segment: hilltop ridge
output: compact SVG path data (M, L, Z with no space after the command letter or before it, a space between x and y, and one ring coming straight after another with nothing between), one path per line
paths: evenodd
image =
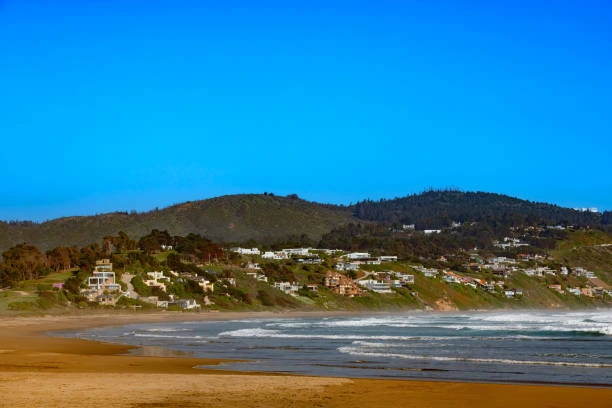
M100 241L103 237L123 231L133 237L143 236L153 229L166 230L175 235L185 235L189 233L199 233L217 242L244 242L250 240L261 242L300 237L316 241L334 229L350 223L398 223L415 224L417 228L434 228L447 227L453 222L480 221L513 225L544 223L549 224L566 224L595 227L610 220L609 211L603 214L578 211L549 204L532 202L494 193L472 192L463 192L451 190L437 191L433 190L396 199L364 200L350 206L323 204L304 200L293 194L288 196L278 196L271 194L249 194L229 195L196 201L190 201L141 213L116 212L89 216L69 216L40 223L26 222L0 222L0 251L19 243L28 242L44 250L60 246L81 246Z

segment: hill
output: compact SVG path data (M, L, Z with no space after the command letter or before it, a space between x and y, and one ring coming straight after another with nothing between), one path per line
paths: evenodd
M168 230L171 235L186 235L190 233L199 233L217 242L239 242L251 239L261 241L305 235L312 239L317 240L325 233L335 227L345 224L353 219L350 210L346 207L324 205L306 201L293 196L286 197L250 194L225 196L199 201L187 202L162 209L143 213L113 213L91 216L61 218L42 223L22 222L10 223L0 222L0 250L3 251L17 243L28 242L44 250L71 245L84 246L94 242L100 242L105 235L114 235L121 230L136 239L149 233L153 229Z
M599 226L602 222L602 215L598 213L584 212L545 203L538 203L493 193L477 192L464 192L452 190L432 191L389 200L372 201L368 200L360 202L353 206L354 216L362 220L391 223L415 224L417 229L431 229L449 227L454 222L476 222L480 221L500 223L509 226L534 225L541 224L554 225L559 224L583 227L588 226Z
M42 223L24 222L0 222L0 252L21 242L28 242L43 250L72 245L83 246L100 241L105 236L123 231L136 240L153 229L166 230L173 235L200 234L220 243L234 243L252 240L265 244L281 241L303 242L306 236L313 244L332 231L348 224L415 224L417 229L431 229L448 227L454 222L479 222L494 232L485 237L487 241L505 232L509 227L542 224L553 225L600 226L608 214L582 212L549 204L532 202L494 193L450 191L427 191L397 199L373 201L366 200L349 207L320 204L303 200L294 195L285 197L263 194L232 195L179 204L159 210L142 213L117 212L92 216L61 218Z

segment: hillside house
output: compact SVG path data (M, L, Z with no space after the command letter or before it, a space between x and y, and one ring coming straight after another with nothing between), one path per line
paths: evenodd
M268 282L268 277L265 275L260 273L254 272L249 272L245 274L247 275L245 276L250 277L258 281L264 282Z
M260 255L260 250L257 248L249 248L236 247L229 249L233 252L237 253L241 255Z
M297 282L274 282L274 287L279 290L288 295L295 296L297 296L298 292L301 287Z
M397 262L398 258L397 256L379 256L378 259L381 262Z
M415 283L414 275L397 272L395 272L391 275L394 275L402 284L402 286L410 285Z
M361 263L353 262L340 262L335 265L335 269L339 271L358 271L360 268Z
M206 291L210 291L213 292L214 290L214 283L202 277L198 277L197 281L199 286L206 292Z
M288 254L282 251L278 251L274 252L270 251L266 251L265 253L260 256L265 259L278 260L285 260L289 259L289 258Z
M335 293L344 296L352 297L361 295L362 291L354 281L350 278L346 276L336 272L328 271L324 281L324 285Z
M286 253L289 256L307 256L309 255L312 248L294 248L290 249L282 249L282 252Z
M121 291L121 286L115 282L115 274L112 270L112 264L109 259L104 259L96 261L96 265L92 274L88 279L88 286L90 290L101 291L105 290L108 291Z
M357 281L358 284L363 287L377 293L392 293L391 284L381 281L370 279L366 279Z
M346 258L350 260L363 260L371 258L369 253L365 253L353 252L355 253L350 253L345 255Z
M170 302L169 301L169 305L175 305L184 310L190 310L199 309L201 306L194 300L196 299L178 299L178 300Z
M565 293L560 284L550 284L552 285L548 285L548 288L557 292L561 294L563 294Z

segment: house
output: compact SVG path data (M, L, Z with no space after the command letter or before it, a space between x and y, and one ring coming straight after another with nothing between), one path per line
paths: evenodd
M392 293L391 286L390 284L385 282L371 279L358 280L357 282L359 285L377 293Z
M281 251L285 253L289 256L308 256L312 248L294 248L292 249L284 249Z
M143 281L147 286L152 287L158 287L165 292L166 292L166 283L162 282L159 281L161 280L168 281L169 279L168 278L164 276L163 272L147 272L147 276L149 279Z
M358 271L360 268L360 263L355 262L351 262L347 263L346 262L342 262L335 265L335 269L339 271Z
M258 263L248 262L245 267L247 269L261 270L262 268L260 267Z
M325 276L324 285L335 293L340 295L345 296L351 297L361 295L362 291L355 283L352 279L348 277L337 272L328 271Z
M567 288L568 293L570 293L576 296L580 296L581 295L581 291L580 288Z
M250 272L246 273L246 277L247 276L262 282L268 282L268 279L266 275L260 273L254 272Z
M266 251L261 257L265 259L280 260L284 260L289 259L289 258L288 254L282 251L273 252L271 251Z
M378 259L379 262L397 262L398 258L397 256L379 256Z
M404 286L408 284L414 284L415 282L414 275L407 274L403 273L396 272L392 274L404 285L402 286Z
M177 305L180 309L186 310L190 310L199 309L201 306L194 300L196 299L181 299L171 302L168 303Z
M370 254L369 253L365 253L355 252L354 253L350 253L343 256L350 260L364 260L370 258Z
M573 269L575 270L574 271L577 276L581 276L587 278L587 279L594 278L596 277L595 273L587 270L585 268L581 267L577 267Z
M275 282L274 285L275 288L278 289L284 293L293 296L297 296L298 291L302 287L296 282Z
M107 293L104 293L99 295L94 299L101 305L114 305L115 303L115 297Z
M120 291L121 286L115 282L115 274L112 270L112 264L109 259L104 259L96 261L96 265L92 274L88 279L88 286L90 290L103 291L101 290L114 291Z
M560 284L550 284L552 285L548 285L548 288L557 292L561 294L563 294L565 293Z
M441 233L441 230L439 229L427 229L423 231L424 233L424 234L428 235L433 234L437 234Z
M196 280L198 280L198 284L205 292L208 291L214 291L214 283L202 277L200 277Z
M151 279L157 280L162 279L166 279L166 278L163 272L147 272L147 276Z
M322 259L317 255L315 256L311 256L303 258L298 258L297 261L298 263L307 264L318 264L322 263Z
M241 255L260 255L260 250L257 248L247 248L236 247L229 249L233 252L237 253Z
M513 298L515 295L516 294L514 290L506 290L505 289L504 294L507 298Z
M456 274L448 271L444 273L445 275L443 278L444 281L448 283L461 283L460 277Z

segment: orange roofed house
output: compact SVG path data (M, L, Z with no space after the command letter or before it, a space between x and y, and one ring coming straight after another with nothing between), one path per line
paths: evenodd
M337 272L328 271L326 274L325 279L324 285L329 288L335 293L344 296L352 297L361 295L363 291L358 286L352 279L344 275Z

